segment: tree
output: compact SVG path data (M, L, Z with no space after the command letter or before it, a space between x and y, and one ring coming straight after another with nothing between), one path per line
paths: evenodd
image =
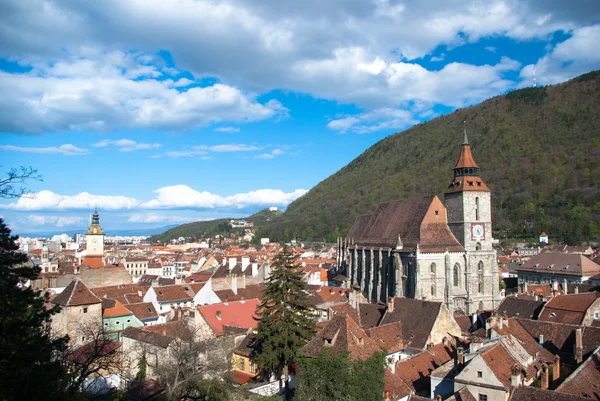
M282 368L284 373L286 398L288 394L288 381L289 365L293 362L302 346L313 337L315 328L314 307L309 301L309 296L307 290L307 284L303 279L303 274L302 270L294 266L294 261L289 250L284 246L281 252L275 257L270 276L267 280L262 302L258 307L256 312L258 324L256 340L253 346L253 350L255 361L265 372L270 373Z
M22 186L15 188L15 184L24 184L27 180L31 179L39 181L42 181L42 176L38 174L38 170L28 167L22 166L18 169L12 167L5 178L0 178L0 198L19 198L30 193L30 192L26 187Z
M305 401L343 401L382 400L384 392L384 361L385 355L382 351L376 353L366 360L353 360L349 358L348 353L343 353L333 356L328 351L322 351L314 359L304 355L298 359L298 371L295 398Z
M68 337L54 338L50 331L51 317L60 310L57 306L49 306L48 296L24 285L27 281L37 279L41 269L30 264L26 255L18 252L17 237L11 235L11 231L0 217L0 378L0 393L3 400L45 399L66 399L64 392L68 379L58 356L65 352L67 348ZM2 188L1 193L5 193Z

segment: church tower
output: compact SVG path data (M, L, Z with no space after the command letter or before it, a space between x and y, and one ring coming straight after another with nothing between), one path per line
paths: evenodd
M454 168L454 177L445 194L445 205L447 209L448 225L456 238L463 246L465 250L465 272L467 288L467 312L472 313L477 310L495 308L499 299L498 278L496 256L493 246L491 210L491 192L479 174L479 167L473 158L465 127L463 141L459 158Z
M92 222L86 234L86 251L87 249L86 257L93 256L104 256L104 233L99 223L99 215L96 209L92 217Z

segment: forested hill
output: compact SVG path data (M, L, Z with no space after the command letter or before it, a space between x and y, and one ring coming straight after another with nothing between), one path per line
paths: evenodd
M291 238L334 241L336 236L344 236L358 215L372 213L379 202L435 194L442 197L453 175L453 167L459 155L463 123L466 119L469 139L483 178L492 191L493 209L493 226L496 237L535 236L544 231L554 240L564 240L572 243L600 239L600 71L594 71L559 85L518 90L488 100L478 105L456 111L390 136L375 144L342 169L322 182L289 206L286 212L258 230L258 236L277 240Z
M191 240L195 240L201 238L210 237L216 234L235 233L240 234L245 230L241 229L233 229L230 224L231 218L225 218L207 221L201 221L179 225L166 231L161 234L155 235L149 238L149 241L162 243L183 237ZM272 211L267 208L252 215L246 218L233 218L236 220L246 220L255 224L255 228L267 223L281 214L281 211Z

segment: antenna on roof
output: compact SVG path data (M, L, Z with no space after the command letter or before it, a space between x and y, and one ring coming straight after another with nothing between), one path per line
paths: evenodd
M535 89L536 85L536 71L534 66L533 71L533 86Z

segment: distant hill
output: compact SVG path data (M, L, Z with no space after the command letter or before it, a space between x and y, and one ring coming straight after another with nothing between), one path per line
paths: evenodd
M452 177L452 169L458 157L462 138L463 121L467 121L468 136L483 179L492 190L493 222L496 237L535 236L544 231L549 234L551 241L561 239L570 243L600 239L600 71L594 71L559 85L516 90L509 93L415 126L403 132L392 135L375 144L346 166L314 187L308 193L291 204L285 213L259 229L257 236L276 240L287 239L335 241L335 236L344 236L358 215L372 213L379 202L435 194L442 196Z
M196 239L204 237L210 237L218 234L235 232L240 233L244 229L233 229L230 225L230 220L246 220L254 223L255 227L260 227L270 222L283 213L280 211L271 211L267 208L245 218L226 218L206 221L202 221L184 224L177 226L159 234L152 236L149 240L153 242L165 242L182 237Z

